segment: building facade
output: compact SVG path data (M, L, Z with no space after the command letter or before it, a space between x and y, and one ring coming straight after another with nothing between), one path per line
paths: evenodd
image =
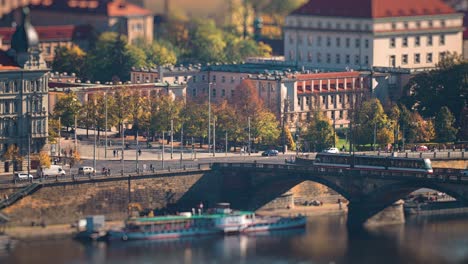
M398 67L416 69L433 68L448 52L462 54L463 14L457 12L446 4L439 0L407 0L404 5L400 5L396 2L383 0L364 0L350 1L328 0L316 0L310 1L287 16L284 29L285 59L290 62L311 67L334 69L370 69L374 67Z
M11 48L8 52L0 51L0 157L4 154L10 146L15 145L19 150L19 154L24 157L30 152L37 153L44 148L47 142L48 134L48 78L47 74L48 70L40 53L38 36L37 33L31 25L29 21L27 10L25 10L25 15L22 24L18 26L12 37L12 41ZM23 164L2 158L3 163L0 167L0 172L6 172L21 169Z

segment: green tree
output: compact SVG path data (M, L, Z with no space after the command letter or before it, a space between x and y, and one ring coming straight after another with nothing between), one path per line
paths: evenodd
M258 113L254 116L252 134L254 139L259 143L270 145L276 145L280 136L281 131L279 127L279 123L276 118L274 114L264 108L263 110Z
M291 133L289 129L290 128L285 127L285 132L284 130L285 136L285 138L286 144L289 150L294 150L296 149L296 145Z
M435 121L435 126L436 138L438 142L453 142L456 138L457 130L454 126L455 123L455 119L453 115L450 111L448 107L442 107L436 116Z
M109 112L111 117L112 123L113 125L118 127L118 130L120 134L122 132L122 128L124 123L130 115L128 111L130 103L128 99L129 95L129 92L127 88L122 87L118 89L117 89L113 95L112 99L113 103L109 109L109 105L108 107L108 114Z
M189 137L194 137L200 139L200 147L202 146L202 142L203 138L207 137L208 133L208 109L207 104L200 103L195 101L188 101L182 111L181 117L183 117L184 125L184 133Z
M61 118L61 122L62 126L66 126L68 131L68 128L74 126L74 121L76 116L78 118L79 113L82 109L82 105L78 98L76 94L71 92L64 95L60 95L54 108L53 117L56 119Z
M183 102L180 100L174 99L173 96L165 93L161 93L155 100L156 105L153 110L152 115L152 124L157 132L166 132L171 131L171 120L173 121L173 125L174 133L180 129L182 122L180 114L183 108Z
M357 125L354 132L355 138L355 142L358 144L373 144L375 136L376 143L383 144L391 143L393 139L392 133L387 132L390 130L391 124L388 120L388 118L379 100L377 99L372 99L367 101L363 102L359 109L357 109L356 122Z
M315 111L313 117L309 123L306 127L305 131L303 131L301 137L303 137L306 141L310 142L312 148L317 151L321 151L326 148L333 146L335 143L335 138L333 128L330 120L323 116L323 114L319 111Z
M167 42L160 41L156 41L151 44L147 44L143 42L139 42L137 46L141 48L145 52L146 58L146 62L147 66L152 67L161 65L172 64L177 64L177 55L175 50L171 43Z
M73 45L72 47L67 47L63 46L56 49L54 59L52 63L52 68L54 71L71 73L75 73L79 76L82 76L84 69L85 61L86 57L86 53L77 46Z
M221 61L225 61L225 57L224 50L226 46L226 43L224 39L224 35L222 31L216 27L214 21L210 20L194 20L190 32L191 48L190 57L194 62L203 63L216 62Z
M422 115L425 119L434 117L443 106L448 107L456 118L461 118L461 112L467 103L468 93L468 61L461 61L455 56L449 56L439 64L440 68L429 72L423 72L414 76L405 87L404 97L400 101L409 109L415 110ZM455 126L460 126L460 121L456 120Z
M49 117L48 121L48 125L49 143L54 144L56 143L56 139L59 137L60 129L60 124L58 119L54 119L51 117Z
M146 58L145 54L142 50L135 46L128 44L126 37L113 32L105 32L99 36L98 40L94 49L89 52L86 62L87 73L88 79L105 82L106 81L126 81L130 79L130 72L132 67L141 67L146 65Z

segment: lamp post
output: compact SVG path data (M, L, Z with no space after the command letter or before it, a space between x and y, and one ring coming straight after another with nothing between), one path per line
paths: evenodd
M136 172L139 173L139 155L140 151L138 137L138 130L137 128L136 135L136 153L135 151L136 157Z
M124 127L124 123L122 122L121 137L122 141L121 148L122 152L121 159L122 171L121 173L123 177L124 174L124 134L125 132Z
M162 156L161 154L162 160L161 158L162 164L162 169L164 169L164 162L165 146L164 144L165 138L164 136L165 132L164 130L162 133Z
M210 149L211 135L211 87L212 83L210 82L208 85L208 153L210 153Z
M96 127L97 127L95 124L94 131L94 138L93 153L93 167L95 171L96 169ZM76 134L76 131L75 132Z
M171 142L171 161L173 158L173 119L171 119L171 132L170 136Z
M108 121L107 104L107 90L104 94L105 98L105 158L107 158L107 147L108 143L107 138L107 129Z
M215 127L216 123L216 117L214 117L213 120L213 157L215 157L216 149L216 125Z
M251 145L250 147L251 141L251 134L250 121L250 117L248 117L248 152L250 156L251 152Z

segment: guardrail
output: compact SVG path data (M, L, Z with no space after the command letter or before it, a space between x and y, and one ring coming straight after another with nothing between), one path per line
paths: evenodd
M237 168L260 169L271 169L276 171L281 170L293 173L296 172L310 172L318 174L316 175L326 176L332 173L336 176L350 175L385 178L385 177L406 179L410 178L417 179L426 179L447 182L468 183L468 175L463 174L464 170L458 169L440 169L436 168L432 174L411 171L399 172L401 171L371 170L360 170L356 168L334 168L310 165L308 166L285 164L275 164L257 163L215 163L213 167L228 168Z
M2 209L14 203L18 200L24 197L38 189L42 187L41 184L35 183L33 183L26 186L26 187L15 193L11 195L5 199L0 202L0 209Z

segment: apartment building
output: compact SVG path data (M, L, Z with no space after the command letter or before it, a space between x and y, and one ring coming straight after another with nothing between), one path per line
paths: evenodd
M397 67L415 69L433 68L448 52L462 54L463 26L463 14L458 12L440 0L407 0L403 1L369 0L342 1L338 0L314 0L305 4L287 16L284 29L285 59L290 62L322 69L370 69L374 67Z

